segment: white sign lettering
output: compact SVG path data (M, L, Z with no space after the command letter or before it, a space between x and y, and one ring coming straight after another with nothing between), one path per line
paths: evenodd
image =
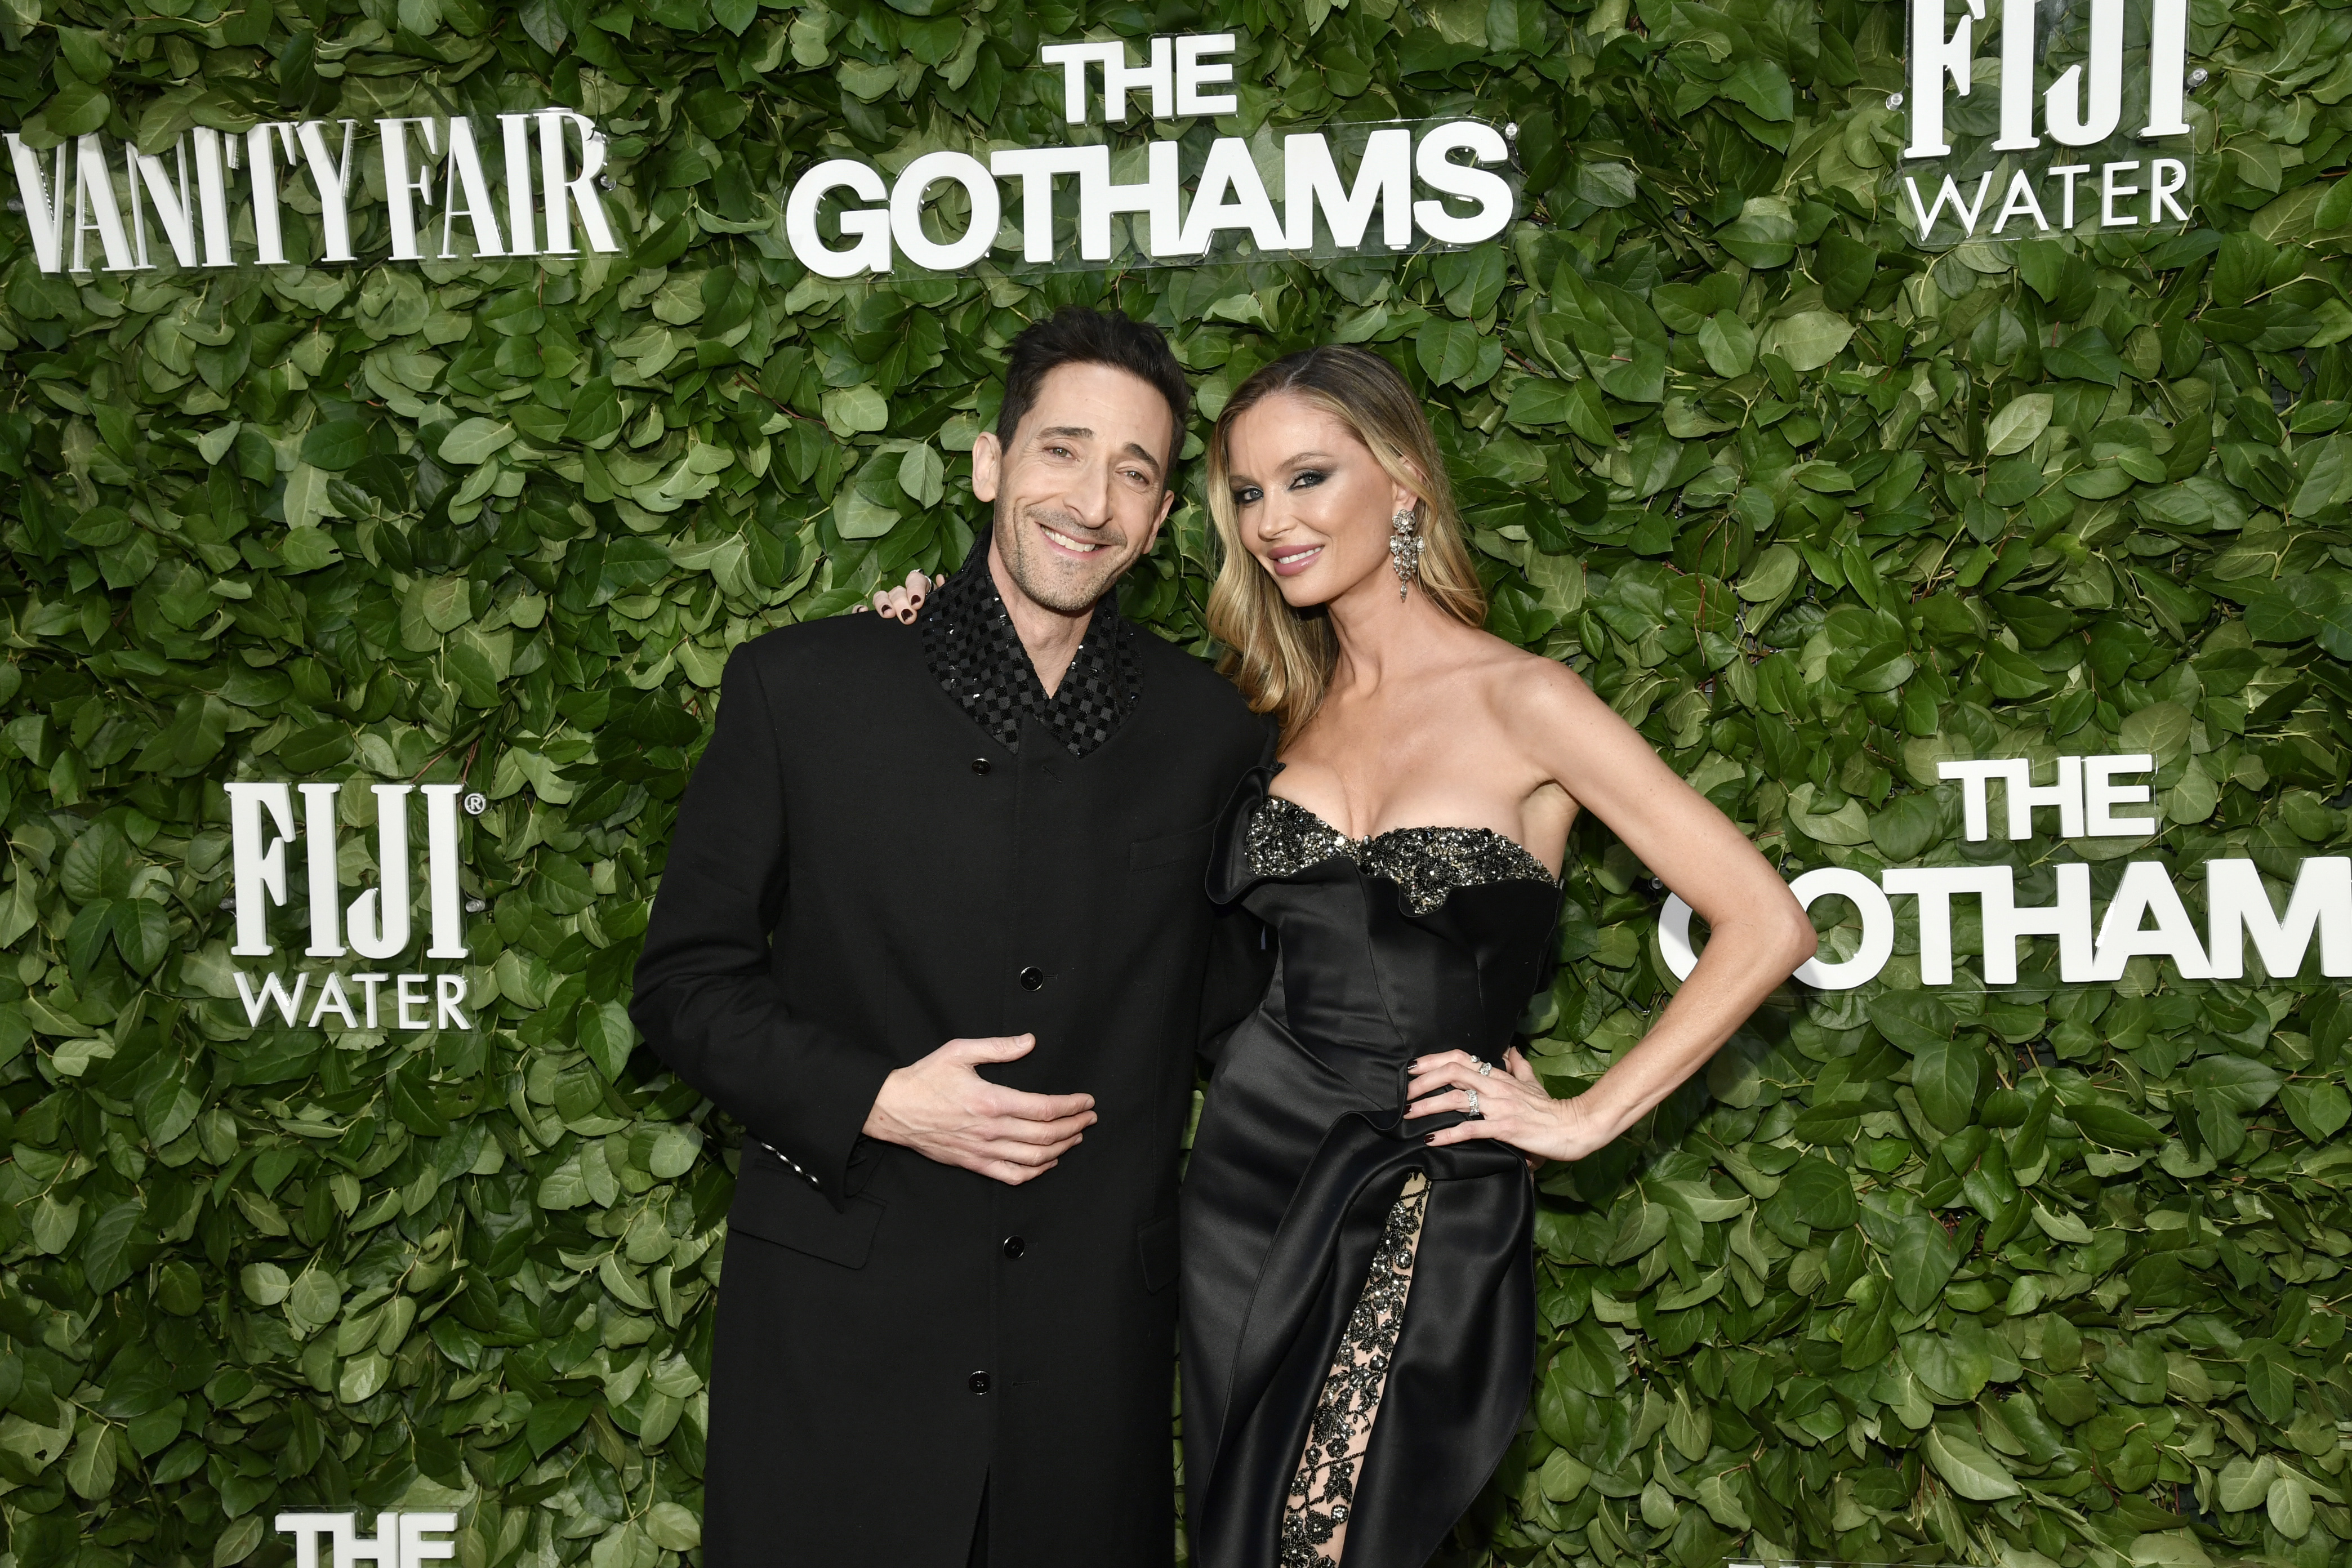
M268 911L289 903L286 855L297 837L291 794L299 789L309 916L308 958L397 959L414 945L409 796L420 794L425 803L426 905L431 941L423 956L428 960L463 960L470 952L464 940L457 817L462 784L374 784L376 885L343 902L337 803L341 785L329 783L233 782L224 785L229 800L236 936L231 956L257 959L274 954ZM472 1026L463 1012L468 992L463 973L328 973L304 1013L313 974L297 972L289 987L278 973L263 973L257 986L241 968L234 977L250 1025L275 1011L286 1025L319 1028L332 1016L344 1028L396 1027L405 1031ZM378 987L392 986L380 1009Z
M918 156L888 182L867 163L828 158L800 174L785 204L785 237L794 257L818 275L836 279L892 272L901 264L929 272L968 268L995 248L1014 181L1022 264L1100 266L1115 260L1196 261L1245 238L1253 255L1345 254L1362 249L1376 209L1381 249L1475 245L1502 234L1515 215L1517 194L1497 169L1511 159L1506 132L1479 120L1336 128L1342 148L1326 132L1212 140L1198 169L1187 168L1181 142L1162 140L1143 148L1139 169L1115 171L1113 149L1101 143L992 151L986 157L944 150ZM1235 114L1239 98L1215 89L1233 81L1235 34L1152 37L1143 64L1129 63L1127 44L1117 40L1045 46L1040 58L1059 69L1066 121L1084 125L1099 100L1105 124L1125 122L1139 103L1156 120ZM935 236L925 221L935 195L961 192L953 233ZM1131 214L1144 221L1121 258L1112 219ZM1075 215L1075 257L1057 242L1057 217ZM1340 173L1339 152L1357 140L1352 183ZM1057 179L1074 182L1070 207L1057 205ZM838 238L824 231L829 212Z
M403 1513L386 1510L376 1515L377 1535L372 1539L358 1537L355 1513L303 1512L277 1515L274 1528L293 1539L295 1568L354 1568L362 1561L378 1568L419 1568L425 1563L455 1559L457 1546L450 1540L425 1540L425 1536L453 1533L458 1527L457 1514L449 1512ZM322 1540L329 1549L322 1558Z
M351 199L359 183L362 121L343 120L259 123L239 136L200 126L180 136L164 157L124 146L118 160L96 132L57 143L47 163L15 132L5 138L37 265L45 273L131 272L155 269L163 248L183 268L356 262ZM607 154L605 137L586 116L561 107L499 115L503 155L495 174L506 192L506 226L502 230L492 194L493 178L467 119L387 118L373 122L393 260L456 259L462 233L475 257L616 254L623 249L598 193ZM288 255L283 181L305 178L316 203L316 255ZM251 213L251 245L234 240L239 200ZM150 220L163 243L152 251Z
M1898 173L1897 183L1921 244L2188 224L2191 127L2187 120L2189 0L2092 0L2088 6L2037 6L2037 0L1910 0L1906 163L1933 165ZM1997 107L1979 89L1980 70L1996 85ZM2045 60L2063 56L2074 61L2053 74L2041 69ZM1978 52L1998 32L1999 51Z
M2095 910L2089 863L2055 864L2053 902L2021 906L2014 866L1891 867L1874 877L1847 868L1822 868L1798 876L1790 889L1806 908L1822 898L1846 898L1856 910L1863 936L1854 952L1841 961L1817 957L1795 971L1795 978L1820 990L1852 990L1878 977L1895 952L1898 899L1913 900L1921 984L1933 988L1956 983L1956 900L1974 900L1981 938L1977 958L1985 986L2017 984L2021 941L2036 936L2055 938L2061 984L2105 984L2119 980L2132 957L2159 958L2184 979L2242 979L2250 942L2269 976L2297 974L2316 944L2322 975L2352 978L2352 857L2328 856L2303 859L2282 911L2251 858L2213 859L2203 864L2206 918L2200 929L2165 862L2128 860L2104 910ZM1963 834L1971 842L1990 837L1992 785L2000 787L2006 838L2017 842L2053 825L2060 837L2144 837L2158 829L2155 816L2116 816L2117 807L2152 807L2150 785L2119 781L2155 771L2153 755L2061 756L2052 784L2036 784L2026 758L1939 763L1939 776L1961 784ZM1660 916L1660 951L1679 980L1696 968L1689 904L1672 896Z

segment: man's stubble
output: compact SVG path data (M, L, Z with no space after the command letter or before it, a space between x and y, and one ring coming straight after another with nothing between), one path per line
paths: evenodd
M1089 610L1133 563L1127 552L1128 541L1114 524L1098 531L1084 528L1060 509L1034 504L1025 510L1023 525L1006 529L1002 516L997 521L998 536L1007 546L1003 554L1006 569L1022 593L1034 602L1058 614L1076 615ZM1045 546L1034 540L1030 525L1046 525L1076 539L1101 542L1100 560L1108 563L1081 570L1076 563L1045 556Z

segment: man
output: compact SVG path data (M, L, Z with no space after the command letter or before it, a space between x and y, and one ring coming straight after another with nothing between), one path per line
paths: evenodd
M1205 1019L1202 988L1221 926L1202 889L1212 823L1238 775L1270 752L1269 730L1203 665L1118 616L1112 589L1167 518L1190 393L1160 333L1118 316L1068 310L1030 327L1013 344L997 428L974 443L973 494L993 507L993 528L911 631L881 616L852 616L779 630L740 647L727 667L716 727L683 802L637 973L632 1014L656 1051L747 1131L719 1305L703 1541L705 1568L1164 1566L1173 1557L1170 1430L1177 1155L1202 1024L1230 1026L1256 1000L1241 985Z

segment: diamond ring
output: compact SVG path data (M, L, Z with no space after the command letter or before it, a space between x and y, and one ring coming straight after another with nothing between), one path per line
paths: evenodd
M1480 1107L1480 1100L1478 1091L1475 1088L1465 1089L1467 1100L1467 1113L1471 1118L1484 1119Z
M1491 1076L1494 1069L1494 1064L1490 1061L1482 1060L1478 1064L1475 1070L1481 1078Z

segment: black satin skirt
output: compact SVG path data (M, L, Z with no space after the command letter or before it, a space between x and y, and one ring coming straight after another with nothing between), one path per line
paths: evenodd
M1266 1005L1229 1041L1209 1091L1181 1196L1183 1402L1188 1512L1198 1568L1275 1568L1287 1495L1323 1385L1393 1205L1412 1172L1425 1172L1431 1185L1402 1328L1356 1487L1346 1546L1347 1568L1423 1568L1498 1465L1525 1412L1534 1352L1531 1176L1516 1150L1489 1141L1429 1148L1423 1135L1461 1117L1402 1120L1402 1060L1386 1107L1294 1037L1284 1019L1279 980Z

